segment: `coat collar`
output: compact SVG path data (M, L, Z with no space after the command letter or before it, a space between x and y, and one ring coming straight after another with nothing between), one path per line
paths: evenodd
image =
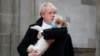
M42 26L43 18L41 18L43 17L39 18L36 22L37 25Z

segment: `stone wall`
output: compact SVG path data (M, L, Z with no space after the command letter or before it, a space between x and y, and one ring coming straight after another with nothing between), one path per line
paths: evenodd
M35 22L34 17L35 19L35 14L34 16L35 12L34 13L35 9L34 8L35 4L34 0L20 0L20 38L22 39L23 38L25 34L27 29L28 29L29 25Z
M75 50L75 55L78 56L95 56L96 47L96 43L97 33L96 35L97 25L96 27L97 23L96 24L97 20L97 17L96 19L97 15L96 0L36 0L36 5L38 6L35 6L36 10L36 13L34 14L38 15L35 17L38 18L39 16L39 9L40 5L44 2L50 2L54 4L57 8L58 10L58 14L60 14L66 21L67 19L70 24L68 27L69 32L71 35L73 43ZM69 18L71 19L68 19Z
M44 2L51 2L56 6L58 10L58 14L62 15L64 19L68 20L67 17L70 17L70 23L69 21L70 25L68 27L69 33L71 34L73 42L74 47L85 48L94 48L96 47L95 43L96 45L96 28L97 30L96 25L97 20L96 17L97 12L96 14L97 10L96 7L95 2L92 2L96 0L86 0L88 1L84 0L36 0L37 5L36 8L38 7L40 7L40 5ZM38 13L39 8L38 8L36 12L37 16L38 15L37 17L39 17L39 11Z

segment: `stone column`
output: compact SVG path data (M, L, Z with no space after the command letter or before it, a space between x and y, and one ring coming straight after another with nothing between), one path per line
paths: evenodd
M100 0L96 0L97 10L97 44L96 47L97 45L96 50L96 56L100 56Z
M0 25L1 27L1 20L2 22L1 15L1 0L0 1ZM1 28L0 27L0 32L1 32ZM0 43L1 43L1 42L0 41Z
M11 11L11 0L0 0L0 41L1 39L0 44L1 45L0 48L1 46L0 51L0 56L12 56L10 55L11 47L10 49L11 42L10 44L11 40L11 37L10 39L11 33L10 29L11 31L11 18L12 20Z
M0 56L18 56L17 51L18 40L20 39L19 36L19 26L20 24L19 21L20 23L19 18L20 20L19 15L19 10L20 6L19 8L20 3L19 5L19 0L0 0Z
M12 4L11 7L12 5L11 10L12 15L11 26L12 29L11 30L11 43L10 41L11 45L11 56L18 56L17 48L20 38L20 0L12 0Z

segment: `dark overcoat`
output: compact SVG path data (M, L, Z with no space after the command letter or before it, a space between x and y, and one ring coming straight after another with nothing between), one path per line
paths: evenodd
M72 42L71 37L68 32L67 29L67 27L63 28L58 28L60 29L56 28L44 30L43 34L45 39L55 39L54 43L52 44L44 54L44 55L41 56L74 56L74 52ZM42 22L43 20L41 17L35 24L31 24L28 29L23 39L19 45L18 45L17 49L20 56L27 56L28 55L27 50L27 49L30 44L34 44L33 45L37 42L38 39L37 38L38 31L37 31L29 28L32 26L37 25L42 26Z

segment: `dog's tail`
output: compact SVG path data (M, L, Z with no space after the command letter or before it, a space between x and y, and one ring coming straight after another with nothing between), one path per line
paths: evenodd
M29 28L36 30L40 32L43 32L43 30L40 26L36 25Z

